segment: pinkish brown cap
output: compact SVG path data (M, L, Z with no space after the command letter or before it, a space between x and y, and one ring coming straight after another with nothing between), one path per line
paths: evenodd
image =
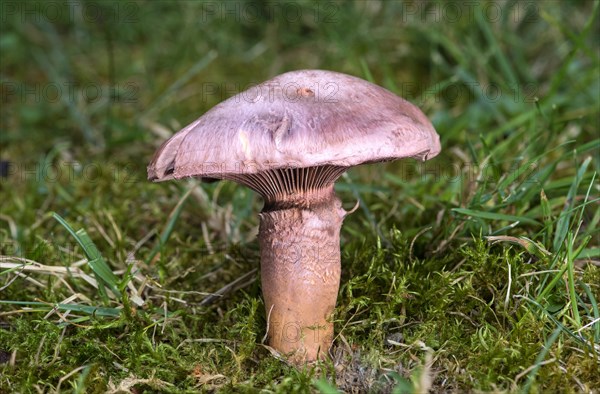
M160 147L148 167L148 179L155 181L193 177L236 180L262 192L261 179L265 173L278 177L272 170L319 168L309 178L315 175L328 177L326 184L336 180L347 168L361 164L392 160L409 157L424 160L434 157L440 152L439 137L429 120L416 106L383 88L353 76L335 72L319 70L301 70L286 73L251 88L217 105L173 136Z

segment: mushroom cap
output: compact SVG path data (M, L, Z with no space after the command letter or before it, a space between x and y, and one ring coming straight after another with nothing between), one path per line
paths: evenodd
M258 174L268 170L316 167L346 168L362 164L411 157L424 160L434 157L441 151L439 137L429 120L417 107L400 97L381 87L356 77L340 73L320 70L300 70L282 74L223 101L167 140L158 150L148 167L148 179L156 181L192 177L227 179L238 179L246 174Z

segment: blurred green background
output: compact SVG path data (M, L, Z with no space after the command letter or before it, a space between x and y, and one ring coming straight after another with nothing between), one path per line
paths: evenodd
M380 1L336 2L208 2L196 1L166 2L34 2L2 1L2 141L4 159L21 162L49 152L57 142L69 142L81 162L109 152L112 157L144 163L165 135L193 120L220 101L252 85L286 71L307 68L331 69L367 78L419 104L433 120L448 147L492 130L480 128L482 118L499 126L539 98L541 105L563 106L594 102L598 80L593 73L576 73L592 66L597 53L597 35L589 34L579 40L575 35L584 28L594 2L484 2L464 3ZM597 33L597 21L587 29Z
M20 313L17 304L0 304L4 354L19 353L12 379L0 381L8 391L34 383L56 389L60 368L69 371L119 353L128 369L93 367L73 387L106 390L108 377L153 376L176 385L168 390L212 387L195 374L195 360L221 383L212 388L257 387L283 392L328 389L314 372L295 373L272 360L266 351L258 346L265 325L256 270L259 260L255 238L260 199L250 191L227 182L204 184L188 181L153 184L146 181L146 166L160 143L224 99L283 72L311 67L349 73L380 85L420 106L440 133L443 152L429 163L403 162L359 167L341 179L336 188L349 209L358 198L362 208L348 218L342 231L343 276L336 325L347 337L337 340L337 359L344 367L330 383L346 390L390 390L395 383L410 390L428 386L417 378L427 363L415 341L423 341L437 352L433 387L444 390L580 387L594 387L600 331L598 319L598 193L600 106L600 30L597 1L140 1L0 1L0 158L3 172L0 182L0 254L34 260L47 266L70 266L85 256L52 213L57 212L76 228L84 228L115 272L126 279L131 265L160 286L142 295L145 310L137 318L159 321L164 304L182 320L158 337L165 347L202 335L236 342L232 352L193 345L189 352L152 353L143 346L125 350L102 335L102 329L132 330L143 344L148 332L124 318L110 327L74 333L95 337L99 347L62 356L62 366L40 363L34 353L60 354L26 334L38 327L40 315ZM47 277L35 284L6 270L1 276L2 300L60 302L77 292L85 305L121 306L122 300L105 300L80 279ZM215 292L240 278L245 279L221 301L202 304L207 292ZM560 347L555 361L540 369L526 369L545 358L544 343ZM401 353L387 339L402 331L407 342ZM534 300L541 309L514 298L514 294ZM162 291L181 290L178 302ZM506 237L494 246L486 236ZM561 322L560 336L554 336L555 322ZM596 348L596 359L581 356ZM28 365L41 365L38 373L27 369ZM370 378L356 378L367 369ZM587 339L572 339L589 331Z

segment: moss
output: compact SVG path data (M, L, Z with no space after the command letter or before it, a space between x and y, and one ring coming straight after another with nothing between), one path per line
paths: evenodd
M433 20L446 2L414 3L420 16L400 2L297 3L303 17L292 21L280 13L260 15L260 23L231 14L210 16L201 2L131 2L110 20L51 20L35 12L7 14L0 27L2 53L1 160L12 163L8 176L0 179L0 244L1 264L31 259L43 270L0 269L0 392L69 391L99 393L117 389L135 392L325 392L335 386L346 392L413 392L429 388L435 392L503 391L514 392L587 392L599 386L597 303L600 298L598 258L598 212L593 197L598 169L598 76L593 58L598 8L595 2L518 3L483 3L451 24ZM176 130L247 84L265 80L277 73L298 68L331 69L365 77L415 102L431 117L442 138L443 152L425 165L407 161L358 167L335 186L347 209L360 199L360 209L345 219L342 235L342 278L336 314L332 360L298 371L272 356L262 344L266 323L259 278L259 254L255 236L261 201L253 193L228 182L199 185L195 180L157 184L146 182L145 165L167 132ZM125 288L125 297L104 297L88 278L96 278L74 238L51 215L57 211L76 229L84 229ZM32 93L66 78L75 83L76 100L51 100ZM85 99L83 82L114 89L116 96L95 102ZM59 309L46 316L58 302L114 309L105 314ZM501 9L504 17L492 21L479 11ZM184 204L172 228L168 224L179 202ZM120 101L132 85L135 89L133 101ZM215 49L218 58L205 64L206 54ZM568 254L590 240L577 258ZM485 96L493 86L501 93L497 98ZM116 10L118 3L108 2L102 10Z

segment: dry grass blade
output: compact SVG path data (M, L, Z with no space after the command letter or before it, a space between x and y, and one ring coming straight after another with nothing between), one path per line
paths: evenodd
M82 260L69 267L45 265L35 261L23 258L12 256L0 256L0 268L6 269L10 271L28 272L52 275L63 278L70 277L80 278L91 285L95 288L98 288L97 281L76 265L87 262L87 260ZM4 271L2 274L8 273L8 271Z
M209 305L219 298L229 293L249 285L256 280L255 274L258 272L258 269L253 269L245 274L226 285L221 288L217 291L205 298L200 302L200 305L203 306Z

